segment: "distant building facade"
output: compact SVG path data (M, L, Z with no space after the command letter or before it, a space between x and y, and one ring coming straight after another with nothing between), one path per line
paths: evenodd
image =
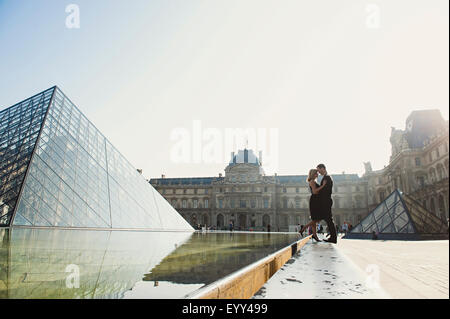
M443 119L438 110L413 111L406 121L406 130L392 128L390 140L392 149L389 165L379 171L372 171L370 162L365 163L365 173L362 178L367 181L369 208L371 210L395 189L397 188L414 199L432 213L446 221L449 216L449 123Z
M151 179L150 182L193 227L199 225L221 229L228 229L231 221L236 230L253 230L266 231L269 224L271 231L288 231L290 226L305 224L309 221L309 204L310 190L306 181L307 175L281 175L265 176L261 162L252 150L244 149L232 154L232 158L225 170L225 176L196 178L165 178ZM334 181L333 198L333 215L337 224L341 224L345 221L355 225L368 214L367 182L355 174L331 175Z
M227 229L232 221L235 229L248 230L266 230L269 224L272 231L288 231L291 226L308 223L309 219L309 202L310 192L305 175L280 175L266 176L263 170L261 161L252 150L244 149L232 154L231 159L225 170L225 175L216 177L162 178L151 179L150 182L193 227L200 225L217 229ZM365 173L361 178L356 174L331 174L334 181L333 198L333 216L337 226L347 222L355 226L396 188L409 195L431 212L443 219L449 218L449 140L448 121L444 120L438 110L413 111L406 121L406 130L392 129L390 141L392 150L389 164L381 170L372 171L370 162L365 163Z

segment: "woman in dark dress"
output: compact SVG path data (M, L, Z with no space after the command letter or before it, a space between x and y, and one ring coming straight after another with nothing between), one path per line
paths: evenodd
M317 169L311 169L308 176L307 181L309 185L311 193L310 202L310 215L311 221L301 229L300 233L301 233L310 226L311 226L313 233L312 238L317 241L321 241L317 236L316 232L317 228L316 226L318 222L323 219L321 212L321 208L319 195L319 191L326 185L326 180L321 187L316 181L317 177L318 177L318 173Z

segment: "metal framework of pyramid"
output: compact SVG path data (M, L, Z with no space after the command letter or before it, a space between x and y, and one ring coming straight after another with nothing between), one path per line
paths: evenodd
M62 92L59 88L55 86L10 107L0 112L0 226L29 226L81 228L140 229L163 231L194 231L184 219L144 178L114 147Z
M416 201L409 196L396 189L367 216L346 235L345 238L361 239L372 238L372 233L375 232L379 239L433 239L448 238L448 231L447 224L435 215L430 212Z

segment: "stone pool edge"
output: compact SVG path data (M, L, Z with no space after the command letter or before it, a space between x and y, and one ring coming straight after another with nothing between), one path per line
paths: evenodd
M311 236L307 236L272 254L241 269L186 296L187 299L249 299L294 255L307 243Z

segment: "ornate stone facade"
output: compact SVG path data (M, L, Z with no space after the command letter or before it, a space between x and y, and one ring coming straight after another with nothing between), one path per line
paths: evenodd
M235 229L248 230L266 230L269 223L272 231L288 231L290 226L307 223L309 219L309 202L310 192L306 181L307 175L265 175L260 161L251 150L240 150L237 155L232 152L232 158L225 170L225 176L197 178L167 178L151 179L150 183L167 199L192 226L205 225L219 229L228 229L229 222L233 221ZM409 195L443 220L449 217L449 137L448 124L437 110L413 111L406 121L406 130L392 129L390 141L392 146L392 152L389 165L379 171L372 171L370 162L364 163L366 173L361 177L355 174L331 174L334 181L333 198L333 214L336 225L342 225L345 221L355 226L396 188Z
M438 110L413 111L406 121L406 130L392 129L390 141L392 146L392 152L389 165L378 171L372 171L369 163L365 163L366 171L362 178L367 181L368 189L369 209L371 210L396 188L409 195L431 212L445 220L449 217L449 130L448 121L444 120Z
M225 176L198 178L167 178L151 179L150 182L180 213L191 225L195 226L199 224L218 229L228 229L229 222L233 221L234 229L249 230L267 230L267 224L271 226L271 231L288 231L290 226L307 223L309 219L309 202L310 192L305 175L266 176L263 170L261 161L254 155L252 150L239 150L237 155L232 154L232 159L225 169ZM366 182L355 174L338 174L331 175L334 181L333 200L334 200L333 213L336 223L340 225L345 221L356 224L368 213L368 203Z

